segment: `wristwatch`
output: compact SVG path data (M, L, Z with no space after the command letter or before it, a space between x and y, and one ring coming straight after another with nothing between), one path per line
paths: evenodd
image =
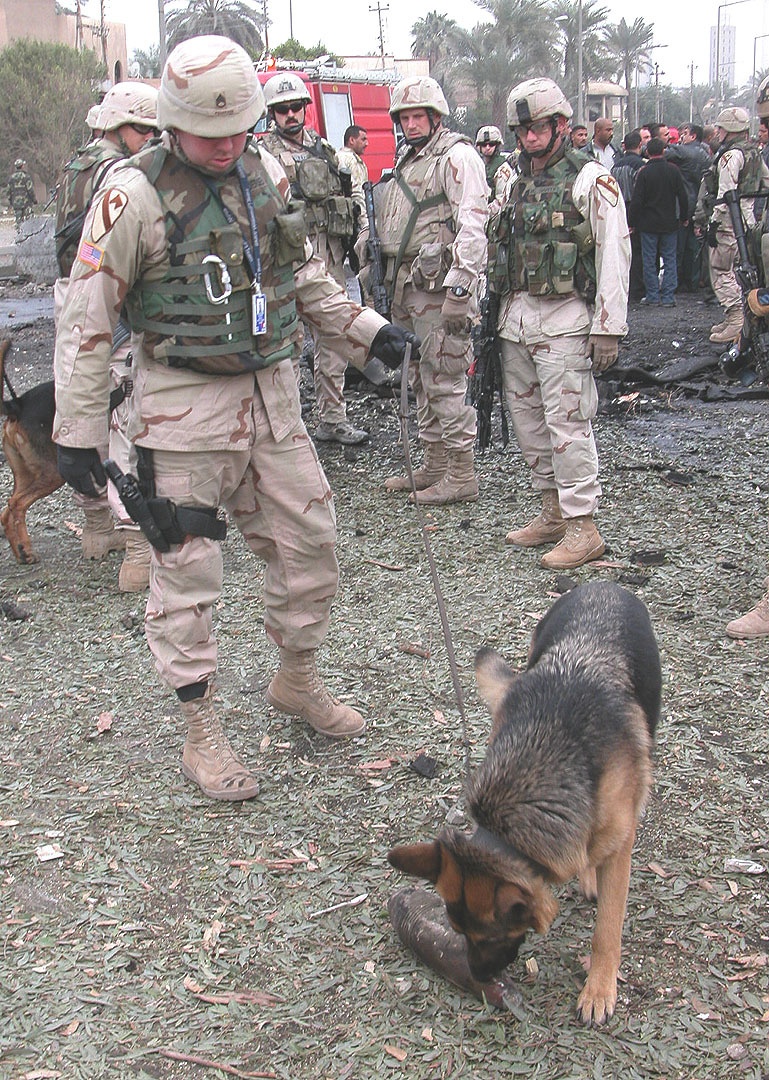
M454 296L458 298L464 298L469 295L469 291L467 288L460 286L456 286L450 287L447 291Z

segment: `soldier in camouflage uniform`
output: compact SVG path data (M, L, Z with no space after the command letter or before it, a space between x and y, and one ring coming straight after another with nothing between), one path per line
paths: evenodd
M106 182L113 168L127 157L139 151L152 136L156 134L157 89L141 82L124 82L110 88L96 112L90 111L86 123L101 136L93 139L68 163L58 186L55 241L59 275L54 287L55 316L57 320L64 302L85 216L99 185ZM125 550L118 581L120 592L143 592L149 585L150 550L147 540L111 492L110 501L105 494L94 500L76 492L75 500L84 512L85 522L81 541L84 558L101 559L114 550ZM115 405L111 410L108 444L101 449L127 470L132 459L130 443L125 435L131 382L131 346L126 340L113 351L110 368ZM121 526L114 528L115 518Z
M32 179L26 171L26 162L22 159L17 159L14 164L14 171L9 178L8 191L10 205L15 215L15 222L17 229L30 215L32 206L37 203Z
M500 212L490 222L489 275L492 289L500 298L499 330L505 395L521 450L532 471L533 485L542 495L542 512L524 527L507 534L507 543L530 548L559 541L542 559L543 567L569 570L601 555L605 547L593 520L600 491L597 454L591 423L597 409L597 392L593 375L616 363L619 339L627 332L626 318L630 247L624 204L616 181L601 164L571 147L567 137L572 108L558 86L547 78L523 81L510 92L507 104L508 123L521 145L517 174Z
M145 633L160 675L175 690L188 727L181 768L210 798L242 801L258 794L258 780L232 752L215 710L210 689L218 661L211 619L222 588L222 506L254 552L265 560L264 619L266 633L280 649L280 666L267 689L267 700L280 711L303 717L316 730L335 739L362 734L365 724L360 712L331 698L316 669L314 653L326 634L338 577L333 497L302 419L295 370L302 317L324 332L345 333L352 362L362 368L370 353L396 368L412 336L350 301L311 249L301 210L289 206L290 186L281 166L248 135L265 112L263 93L248 54L228 38L205 36L187 40L172 51L165 66L157 105L162 138L114 171L93 202L84 227L59 324L55 357L57 411L54 425L61 475L75 488L93 496L105 480L98 450L105 437L111 335L125 303L134 335L134 391L130 399L129 435L138 448L148 507L164 542L153 551Z
M294 73L280 73L265 82L264 91L271 123L262 143L281 163L289 179L294 197L304 202L309 237L317 254L322 258L330 275L344 288L345 283L344 262L347 246L353 238L354 227L353 200L343 194L336 150L314 130L305 126L305 110L311 99L303 80ZM320 420L315 432L315 440L354 445L367 441L368 432L354 427L347 418L344 394L344 378L348 363L347 344L344 338L315 335L314 376L317 408Z
M443 127L449 108L439 84L428 76L404 78L393 90L390 114L402 130L407 148L397 161L393 178L385 184L377 224L385 265L385 282L391 298L393 318L416 331L422 341L420 358L413 359L408 376L416 396L419 436L424 448L424 464L413 476L419 504L439 505L478 499L473 454L476 431L476 412L466 401L467 373L473 356L469 330L477 311L478 282L486 263L485 227L488 216L488 188L482 161L468 138ZM385 481L387 491L408 491L411 486L408 477L398 475ZM366 233L362 234L358 247L363 251Z
M742 291L733 271L738 258L737 243L727 206L721 201L726 191L737 190L740 194L755 193L769 174L758 147L749 137L749 113L740 107L730 107L721 111L714 122L720 143L710 167L703 176L694 217L695 230L699 236L706 234L709 255L712 288L725 311L725 319L711 328L710 341L721 345L734 341L740 336L744 320ZM740 205L748 230L755 225L752 199L744 199Z

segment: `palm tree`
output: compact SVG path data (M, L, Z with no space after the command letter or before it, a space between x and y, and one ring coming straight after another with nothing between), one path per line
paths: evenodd
M581 6L583 70L583 84L590 78L597 79L611 74L611 62L608 58L602 36L609 13L608 8L597 6L596 0L586 0ZM578 87L579 17L580 0L556 0L553 7L554 20L560 31L563 56L561 74L563 91L574 103L578 97Z
M650 63L649 52L653 42L654 26L645 22L641 17L637 17L630 26L623 17L618 24L608 27L604 32L604 46L613 64L613 73L621 75L628 93L628 103L630 98L632 74L640 69L646 69ZM633 126L638 127L638 117L636 113Z
M412 39L412 56L428 59L431 74L439 80L447 74L467 48L467 34L454 20L445 15L433 10L414 24L411 29Z
M188 0L183 7L166 16L166 38L169 52L180 42L202 34L216 34L230 38L249 52L252 57L258 57L263 51L264 15L257 13L253 6L243 0Z

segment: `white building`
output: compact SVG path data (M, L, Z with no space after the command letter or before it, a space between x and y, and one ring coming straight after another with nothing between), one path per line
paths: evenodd
M709 84L714 85L718 84L722 89L736 87L736 27L729 25L720 25L720 48L717 44L718 40L718 27L710 27L710 34Z

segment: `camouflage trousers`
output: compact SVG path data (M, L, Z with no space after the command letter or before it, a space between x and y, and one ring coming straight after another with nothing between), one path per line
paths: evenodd
M312 330L315 345L314 358L314 382L317 408L320 421L334 426L346 420L346 410L344 395L345 373L348 365L347 342L344 337L324 335ZM327 265L327 272L344 288L346 284L343 266L329 261Z
M726 311L742 305L742 292L734 274L734 269L737 259L737 244L736 239L732 231L719 229L717 233L717 248L708 248L709 255L712 287L719 302Z
M183 452L153 450L156 494L173 499L178 505L227 508L230 522L238 528L249 547L265 564L263 595L265 631L278 646L298 651L317 648L327 633L331 606L338 584L338 566L335 554L336 524L332 494L314 448L301 420L287 437L277 443L272 436L264 407L257 395L254 401L255 436L250 450ZM211 679L217 668L217 647L213 627L213 609L222 592L223 558L220 543L197 535L165 554L152 549L150 588L145 620L146 636L160 676L173 688ZM255 603L254 626L262 612Z
M392 314L393 322L417 334L421 341L419 361L412 361L409 372L409 382L415 394L419 437L424 442L442 443L449 451L458 452L472 450L476 435L476 411L466 402L467 372L472 361L472 344L469 336L448 335L442 328L440 315L444 292L428 293L407 285L399 302L393 303Z
M591 422L597 411L597 391L591 369L587 337L582 335L549 338L531 345L500 339L505 400L524 459L531 469L533 486L537 490L557 488L562 515L567 518L594 514L601 491L598 479L598 457Z

